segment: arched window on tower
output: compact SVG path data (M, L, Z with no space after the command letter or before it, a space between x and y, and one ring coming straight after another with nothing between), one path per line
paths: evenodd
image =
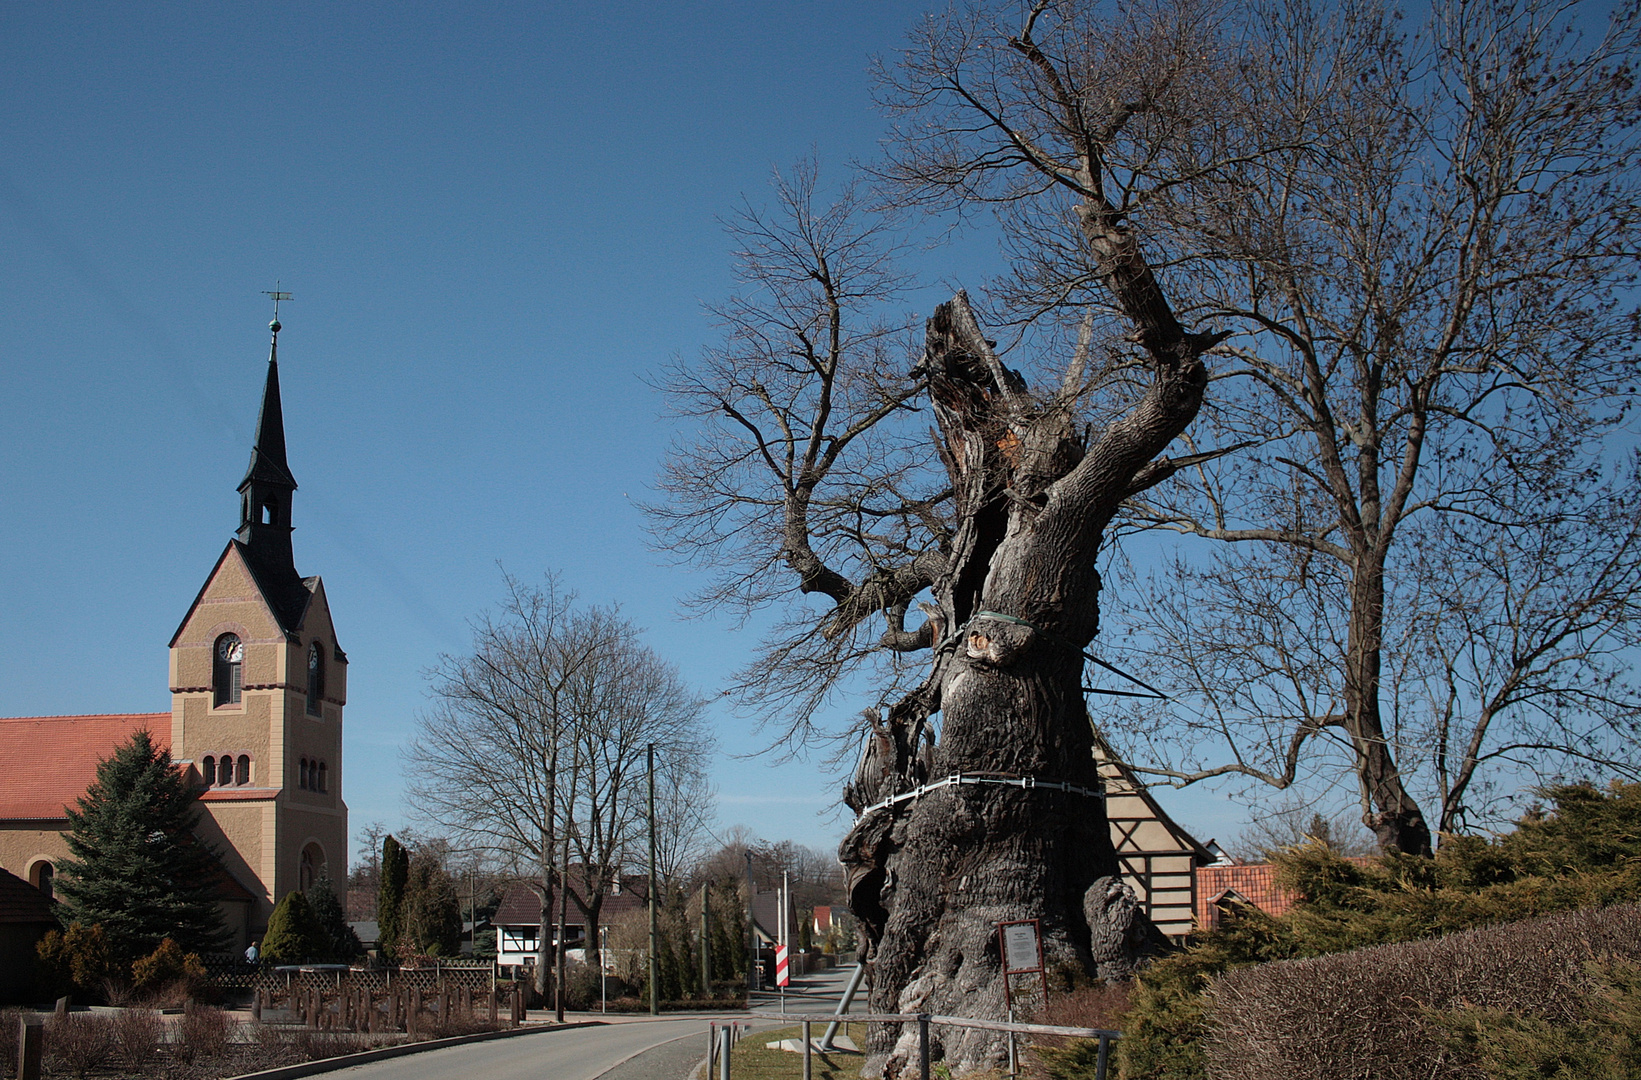
M222 635L216 640L213 656L213 686L215 706L235 705L241 703L242 679L243 645L237 636L231 633Z
M237 767L235 781L236 785L245 785L250 783L251 758L247 755L240 755L237 760Z
M320 871L325 865L325 857L318 845L314 843L308 843L301 852L299 868L299 889L305 892L314 884Z
M319 643L315 641L309 645L308 657L306 713L317 718L322 715L322 698L324 686L324 663L323 652Z
M309 788L309 760L304 757L299 760L299 788L305 790Z
M328 768L327 763L322 760L318 764L318 777L317 790L323 792L328 791Z
M200 771L206 785L210 786L215 783L216 773L216 758L212 755L206 755L201 763Z

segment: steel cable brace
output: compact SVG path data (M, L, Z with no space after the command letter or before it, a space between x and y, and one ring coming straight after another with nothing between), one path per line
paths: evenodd
M874 812L893 807L901 803L913 801L930 792L950 786L969 784L989 784L1027 789L1041 789L1103 800L1105 796L1103 791L1089 789L1063 781L1049 780L1033 776L1015 777L980 776L955 773L933 782L924 784L910 791L890 797L863 809L857 817L857 821Z

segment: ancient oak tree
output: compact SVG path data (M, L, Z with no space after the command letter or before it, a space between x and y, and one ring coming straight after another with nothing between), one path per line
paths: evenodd
M778 185L782 209L735 222L745 293L719 308L724 343L674 371L670 385L679 413L700 420L701 433L672 452L661 482L670 499L654 509L664 541L718 572L706 601L754 607L788 593L800 598L743 679L751 697L798 739L839 674L871 655L914 659L877 668L896 690L868 712L864 748L844 800L859 815L840 852L870 952L872 1009L1001 1018L1005 1011L995 927L1000 920L1040 918L1050 965L1103 976L1128 973L1151 932L1118 875L1096 777L1083 686L1084 650L1101 626L1097 554L1120 507L1190 462L1160 457L1200 410L1210 375L1204 357L1225 335L1184 325L1134 223L1136 209L1168 182L1142 176L1126 162L1169 154L1175 119L1195 108L1219 45L1191 21L1136 15L1096 40L1043 3L1007 28L976 15L930 21L886 87L908 119L888 179L902 205L983 200L1060 216L1089 275L1075 344L1045 345L1034 366L1049 373L1038 390L1003 360L964 293L938 306L909 350L900 324L883 315L900 282L892 270L892 223L864 215L851 194L819 207L811 168ZM1000 1063L1003 1043L991 1032L938 1029L936 1051L958 1069ZM876 1028L869 1067L896 1074L914 1054L915 1032Z

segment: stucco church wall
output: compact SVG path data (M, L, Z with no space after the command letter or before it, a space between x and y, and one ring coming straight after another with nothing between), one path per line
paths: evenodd
M44 858L55 866L70 855L67 842L60 830L66 827L66 820L38 825L13 823L0 824L0 867L24 880L33 883L28 870L39 858Z

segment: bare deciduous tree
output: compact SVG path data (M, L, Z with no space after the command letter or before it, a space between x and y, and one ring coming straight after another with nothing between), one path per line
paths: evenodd
M1600 14L1532 0L1450 0L1410 39L1392 12L1372 5L1255 4L1243 70L1247 108L1195 133L1193 151L1207 165L1250 143L1271 149L1161 194L1148 215L1181 260L1173 275L1198 309L1239 332L1193 438L1254 449L1198 467L1135 501L1132 523L1190 538L1148 594L1121 611L1152 671L1189 700L1181 716L1194 731L1155 738L1157 715L1128 730L1112 716L1113 736L1133 758L1180 782L1233 774L1282 787L1345 776L1356 782L1365 821L1385 848L1428 854L1433 840L1417 784L1447 830L1478 804L1477 776L1492 761L1550 772L1587 762L1633 770L1638 695L1622 679L1637 597L1637 483L1610 446L1634 400L1637 336L1631 295L1641 214L1635 166L1641 108L1632 73L1640 28L1634 3Z
M637 629L612 609L578 607L551 577L538 589L506 577L507 596L498 615L476 619L472 654L444 658L432 674L432 707L419 719L416 737L405 750L411 802L418 812L467 845L507 853L535 868L533 886L541 898L544 929L558 919L547 903L556 884L577 904L593 942L604 897L622 870L639 862L646 820L646 748L651 742L672 783L700 788L711 743L699 700L682 684L673 668L640 643ZM550 934L539 935L537 988L545 994L552 960ZM564 876L565 851L582 866L578 875Z

